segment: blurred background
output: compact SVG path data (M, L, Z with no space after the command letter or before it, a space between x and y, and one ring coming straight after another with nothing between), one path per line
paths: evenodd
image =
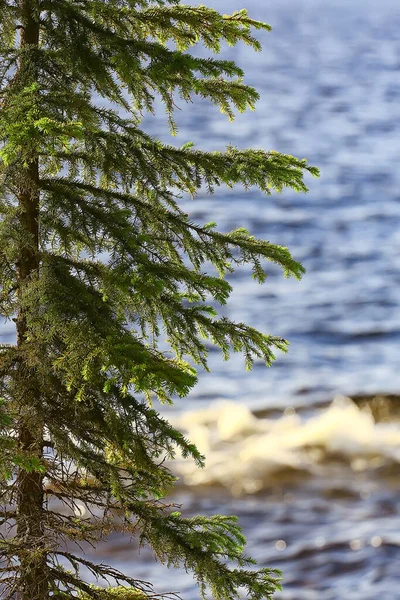
M177 499L190 511L237 513L248 539L248 549L261 565L282 568L284 591L275 597L280 600L351 600L400 599L400 395L400 292L400 6L397 0L202 0L223 13L246 7L252 16L272 24L273 32L260 34L264 49L260 55L243 46L223 49L223 56L235 59L245 70L246 80L262 94L255 113L240 114L232 125L206 102L197 101L177 113L180 132L174 143L182 144L191 139L200 149L222 149L228 144L271 149L305 158L321 169L321 179L307 179L311 191L306 196L290 192L266 197L256 191L220 189L213 197L204 194L184 205L192 218L200 222L215 220L223 231L244 225L256 236L287 246L308 271L302 281L287 280L271 265L265 286L252 281L249 269L241 269L230 279L235 289L225 313L232 319L245 321L263 331L286 337L291 343L288 355L280 355L270 370L260 363L248 374L239 355L224 363L218 353L210 352L211 374L200 374L199 383L190 396L166 414L203 449L208 459L203 472L184 462L175 466L181 485ZM199 598L190 576L152 566L146 551L139 558L116 544L124 569L154 580L158 589L178 589L186 600ZM163 110L145 124L150 133L169 140Z
M235 290L224 314L235 320L242 320L263 331L286 337L291 343L289 354L279 357L270 370L260 363L248 374L239 355L224 363L218 353L210 351L211 374L200 373L199 383L188 398L165 412L208 456L206 469L198 472L192 464L180 461L173 468L181 476L175 501L184 503L184 513L237 513L248 540L248 551L262 565L284 570L284 591L276 595L277 600L374 600L378 597L400 600L400 401L400 349L400 4L395 0L202 0L206 4L228 13L245 6L253 17L271 23L274 31L259 34L264 50L260 55L243 46L223 49L222 56L237 60L261 95L256 112L238 116L233 125L207 103L198 101L176 113L180 132L175 140L170 139L161 106L156 117L146 119L146 131L178 145L191 140L201 149L223 149L229 142L240 147L260 147L304 157L322 170L320 180L308 179L309 195L287 192L267 198L255 190L220 190L212 197L203 194L184 205L192 218L200 223L215 220L222 231L245 225L255 236L289 247L293 254L308 270L302 282L287 280L271 265L265 286L252 282L250 270L243 268L230 278ZM115 538L96 552L96 558L111 562L135 577L153 581L157 591L179 591L186 600L200 597L190 575L157 566L146 549L138 555L134 543Z

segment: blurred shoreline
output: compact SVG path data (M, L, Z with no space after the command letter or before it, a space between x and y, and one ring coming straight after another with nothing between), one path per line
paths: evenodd
M340 396L329 402L303 406L299 411L290 406L282 411L271 408L253 411L244 403L223 400L213 402L207 407L170 416L172 423L192 441L206 457L205 469L200 469L190 460L176 459L170 467L179 477L178 485L186 489L219 488L234 496L262 493L278 483L302 482L306 478L330 478L339 469L344 477L363 472L366 476L384 480L400 473L400 397L392 394L361 395L352 398Z

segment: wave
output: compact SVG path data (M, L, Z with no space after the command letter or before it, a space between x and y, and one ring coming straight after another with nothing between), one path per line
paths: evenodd
M310 416L301 416L292 409L287 410L278 418L257 418L245 404L228 401L217 401L205 409L187 412L171 419L174 425L188 436L206 457L206 467L200 470L191 460L178 459L173 465L182 486L222 486L235 495L257 493L270 486L273 479L298 474L313 476L323 476L325 466L333 461L343 463L356 472L380 469L387 466L400 465L400 421L376 422L369 406L359 406L349 398L341 397L336 399L329 405Z

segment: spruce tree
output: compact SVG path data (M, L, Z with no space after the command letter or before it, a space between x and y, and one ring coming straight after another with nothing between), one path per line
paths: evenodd
M235 62L216 58L222 43L233 45L242 42L261 50L253 32L270 26L251 19L245 9L227 16L205 6L187 6L173 0L0 0L0 215L0 315L16 323L16 343L0 345L1 500L0 579L2 600L132 599L152 592L152 587L102 564L93 564L72 549L85 540L95 544L115 530L140 538L166 566L181 566L193 572L202 593L218 600L236 599L243 589L249 599L270 598L279 585L278 573L268 569L256 570L244 552L244 539L235 518L223 516L185 518L163 499L176 481L168 461L178 452L202 465L204 460L197 448L156 411L152 404L186 396L196 381L195 364L207 369L207 343L213 342L227 359L231 351L242 352L248 369L256 357L270 364L276 350L286 350L287 341L217 315L214 305L226 303L232 288L224 277L242 263L251 263L255 280L265 280L265 260L280 264L285 275L300 278L304 270L286 248L253 238L244 228L221 234L214 223L196 224L180 207L180 198L188 194L194 197L204 185L210 193L218 186L255 186L267 194L287 187L305 193L304 172L318 173L304 161L275 152L229 147L223 152L206 152L187 144L180 148L163 143L142 131L141 121L159 99L164 103L172 134L177 132L173 114L178 100L188 102L196 95L212 103L232 120L236 111L254 108L258 93L243 82L243 72ZM104 588L89 586L79 573L82 565L98 578L111 578L115 587ZM188 51L197 43L205 44L213 57L200 59ZM77 503L86 507L92 517L78 516ZM168 338L169 351L163 351L158 343Z

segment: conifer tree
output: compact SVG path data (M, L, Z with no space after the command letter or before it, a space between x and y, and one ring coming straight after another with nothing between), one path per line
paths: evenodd
M265 260L279 264L286 276L300 277L304 270L285 248L254 238L244 228L221 234L213 223L197 224L179 207L182 195L195 196L203 185L211 192L218 186L255 186L267 194L287 187L305 193L304 172L318 173L304 161L274 152L229 147L223 152L204 152L187 143L183 148L162 143L141 129L142 118L161 98L172 130L175 134L174 109L179 100L189 102L196 94L215 105L232 120L235 112L254 107L258 93L243 82L243 72L234 62L217 58L221 43L244 43L261 50L253 32L270 26L251 19L245 9L227 16L205 6L186 6L175 0L0 0L0 314L16 324L16 344L0 345L1 502L0 581L2 600L135 599L152 592L152 587L102 564L89 563L74 547L87 540L95 544L115 529L139 538L140 543L150 545L160 562L192 571L202 593L218 600L236 599L242 589L251 600L270 598L279 584L277 572L267 569L256 570L244 552L244 539L235 518L223 516L184 518L163 499L176 481L168 461L178 451L202 465L204 460L197 448L156 411L152 404L185 396L196 382L195 364L207 369L207 340L219 347L227 359L231 350L243 353L248 369L255 357L271 364L276 350L286 350L287 341L218 316L213 306L226 303L232 289L224 276L243 263L252 264L254 279L265 281ZM89 586L80 574L80 567L88 568L97 578L111 578L115 587L103 588ZM213 57L200 59L188 51L196 43L205 44ZM91 517L78 516L77 504L85 506ZM157 343L167 337L169 352L162 351Z

